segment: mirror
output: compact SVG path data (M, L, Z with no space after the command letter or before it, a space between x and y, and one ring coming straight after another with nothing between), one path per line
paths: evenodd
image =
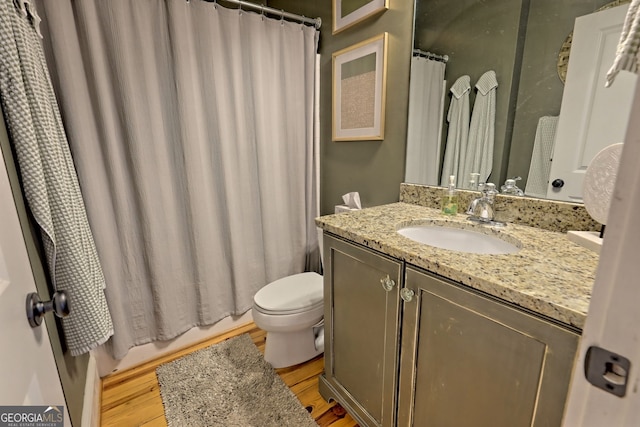
M414 49L449 57L445 69L446 86L444 93L443 117L439 167L441 168L448 131L447 114L451 100L450 86L462 75L469 75L471 83L469 106L473 109L475 96L474 85L487 70L494 70L497 77L495 129L492 170L489 180L499 188L507 178L519 176L524 179L517 184L522 190L526 186L536 130L540 116L559 116L564 85L558 74L566 64L569 47L567 42L572 31L575 18L603 8L628 2L629 0L586 0L559 1L553 0L459 0L453 2L445 0L416 0L414 43Z

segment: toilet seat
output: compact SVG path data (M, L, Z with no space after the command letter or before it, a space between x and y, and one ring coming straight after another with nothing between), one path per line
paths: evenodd
M282 278L270 283L258 291L254 297L254 309L264 314L275 315L287 315L311 311L315 311L323 306L323 277L317 273L311 272L306 272Z

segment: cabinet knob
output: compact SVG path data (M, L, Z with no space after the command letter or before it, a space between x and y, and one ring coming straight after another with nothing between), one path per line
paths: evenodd
M562 188L564 185L565 184L563 180L558 178L552 181L552 187L555 188Z
M395 281L391 279L389 275L385 275L387 276L379 280L384 290L388 292L392 290L395 285Z
M400 294L401 298L406 302L410 302L412 301L415 294L414 291L408 288L403 288L402 290L401 288Z

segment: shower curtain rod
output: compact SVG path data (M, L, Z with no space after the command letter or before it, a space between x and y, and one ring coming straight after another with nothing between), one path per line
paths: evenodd
M245 8L260 11L261 13L273 15L280 17L283 19L286 18L303 23L309 24L313 25L316 29L320 29L322 22L321 18L310 18L300 15L273 8L259 4L253 3L243 0L220 0L223 2L238 5ZM218 2L218 0L213 0L214 4Z
M447 63L449 58L448 55L440 55L418 49L413 49L413 54L417 56L422 56L431 59Z

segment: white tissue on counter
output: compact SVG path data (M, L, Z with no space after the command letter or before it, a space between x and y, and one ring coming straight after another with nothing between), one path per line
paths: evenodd
M344 204L335 206L335 214L339 213L353 211L362 209L359 193L357 192L351 192L343 195L342 197Z

